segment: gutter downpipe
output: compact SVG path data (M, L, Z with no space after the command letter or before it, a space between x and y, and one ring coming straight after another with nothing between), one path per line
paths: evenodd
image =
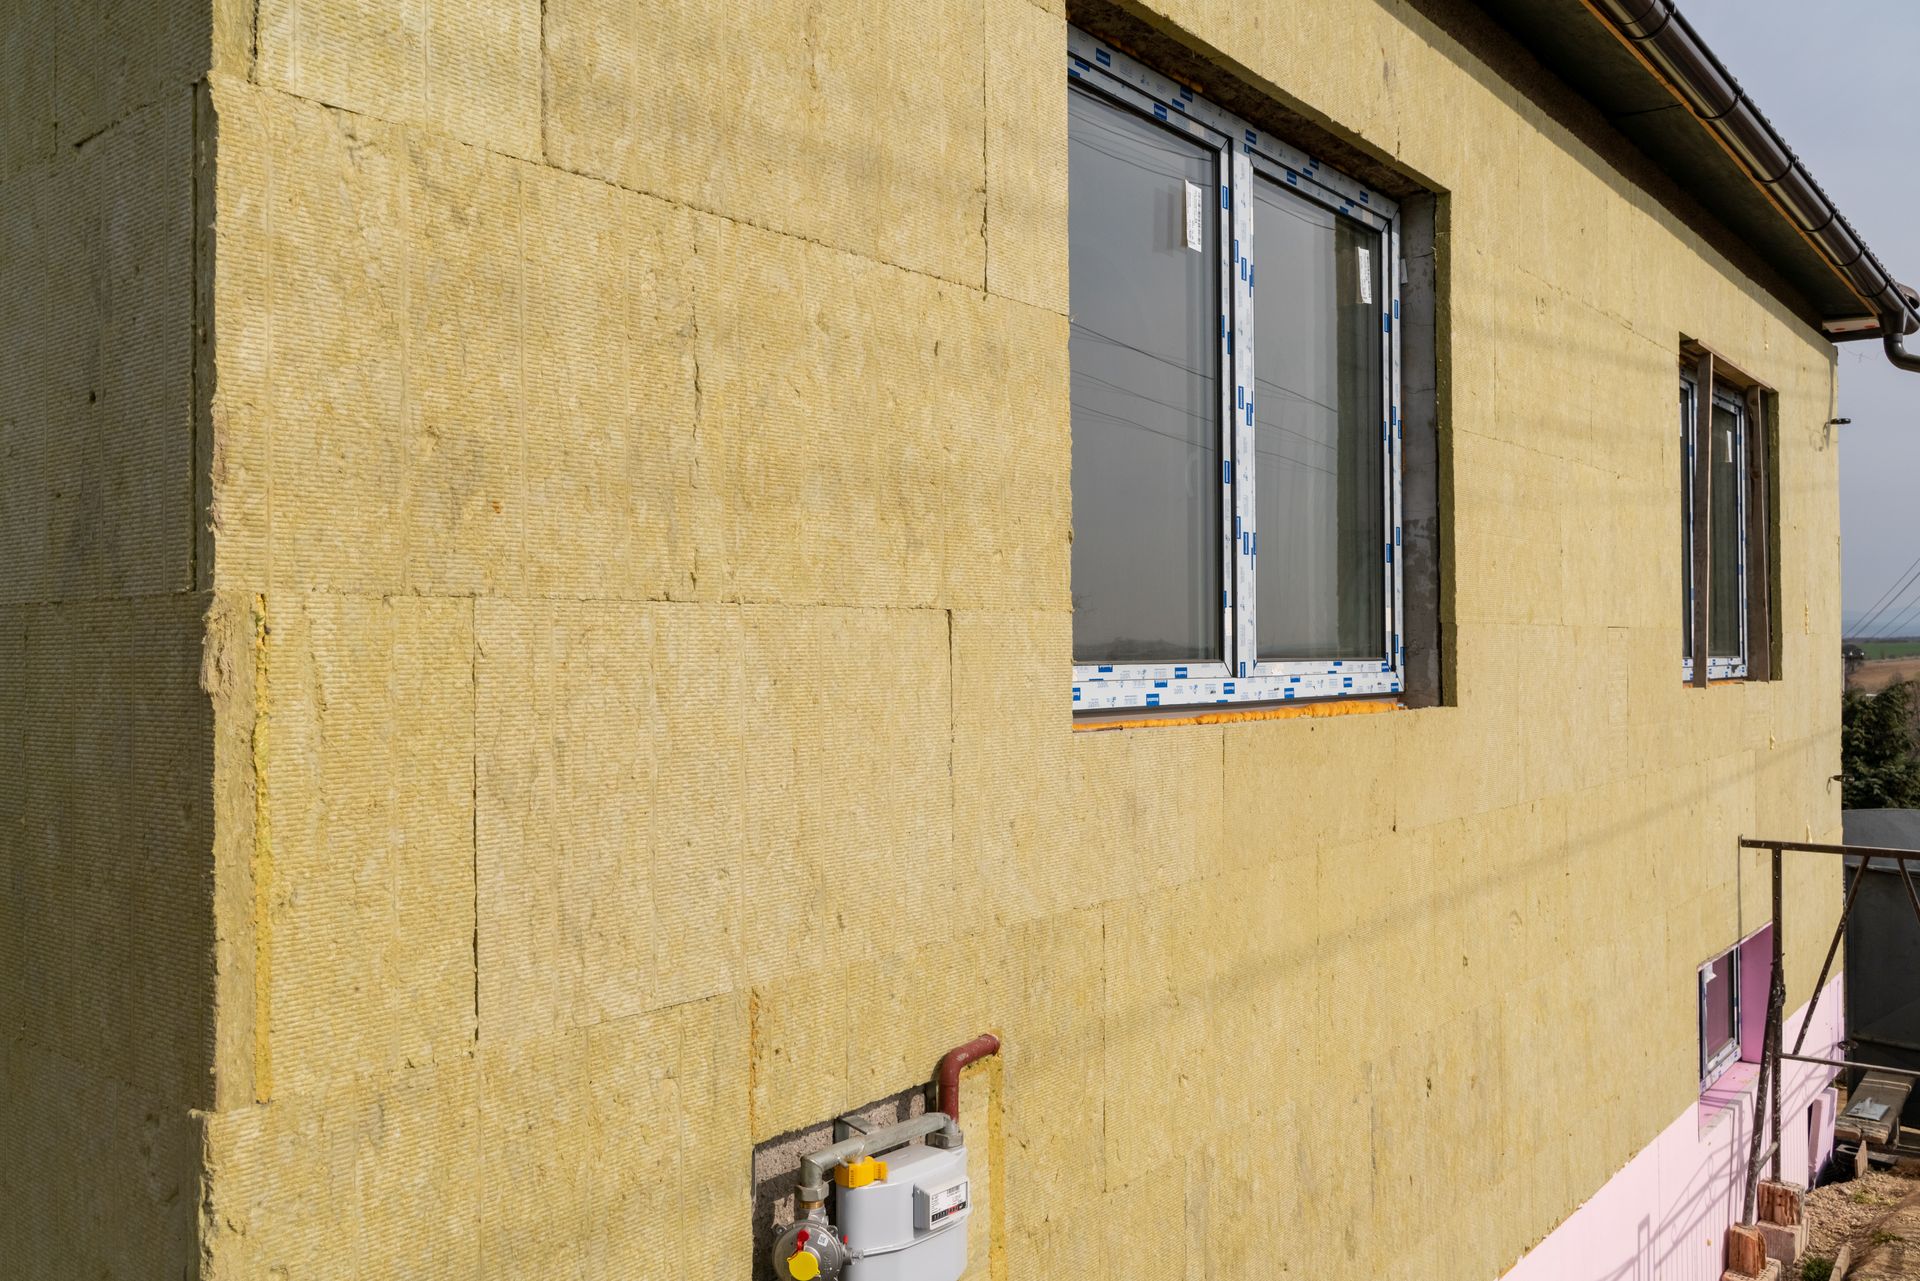
M1677 8L1673 0L1581 0L1703 124L1878 319L1886 355L1897 368L1920 373L1920 355L1906 351L1904 337L1920 330L1920 296L1891 276Z
M1883 347L1888 360L1896 367L1907 372L1920 373L1920 354L1908 352L1904 346L1904 336L1886 332L1883 336Z

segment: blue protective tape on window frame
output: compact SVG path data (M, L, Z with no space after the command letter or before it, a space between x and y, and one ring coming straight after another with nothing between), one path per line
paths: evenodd
M1402 689L1403 642L1398 627L1402 591L1400 558L1389 553L1383 563L1387 592L1382 660L1251 662L1241 656L1255 652L1252 588L1259 539L1253 516L1253 481L1239 484L1232 459L1251 454L1256 423L1251 397L1245 395L1252 371L1251 298L1258 270L1257 253L1244 252L1252 237L1251 201L1233 202L1231 190L1264 168L1276 182L1374 229L1382 238L1383 397L1390 406L1384 482L1393 540L1398 544L1401 479L1398 419L1399 341L1393 321L1400 312L1398 206L1302 152L1287 146L1076 29L1069 28L1069 74L1087 86L1152 114L1154 118L1208 142L1219 158L1219 203L1222 288L1231 306L1223 316L1224 362L1236 392L1223 433L1222 483L1233 519L1221 522L1232 571L1222 585L1223 633L1230 662L1077 666L1074 706L1090 709L1396 694ZM1250 606L1235 611L1236 583ZM1164 109L1179 106L1178 117Z

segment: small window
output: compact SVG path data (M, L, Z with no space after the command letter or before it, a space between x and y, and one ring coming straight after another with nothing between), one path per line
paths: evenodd
M1771 672L1769 545L1771 534L1763 409L1769 398L1761 388L1743 379L1722 376L1727 367L1704 353L1682 366L1679 400L1682 504L1682 677L1690 683L1746 678L1769 679Z
M1740 987L1739 970L1740 950L1737 946L1703 966L1698 974L1700 1048L1700 1077L1703 1090L1740 1057Z
M1076 30L1069 35L1069 206L1071 325L1073 696L1075 710L1400 693L1403 686L1397 389L1398 209L1394 202L1334 172Z

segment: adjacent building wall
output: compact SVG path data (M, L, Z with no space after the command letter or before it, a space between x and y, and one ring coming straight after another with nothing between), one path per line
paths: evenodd
M0 1208L0 1270L15 1277L180 1277L195 1270L201 1136L196 1111L214 1103L213 708L202 674L206 574L196 532L204 495L195 341L200 311L195 204L205 188L202 79L210 59L206 6L172 1L140 5L9 5L0 20Z
M1058 6L1017 1L712 3L220 1L202 94L203 404L138 419L140 447L204 444L123 474L181 534L92 544L53 514L134 448L17 415L78 375L7 382L6 445L36 458L97 438L60 476L7 462L5 529L31 550L1 577L0 725L9 872L47 890L7 898L40 969L9 994L5 1187L51 1216L5 1216L49 1275L145 1274L145 1258L185 1258L197 1162L205 1274L739 1278L749 1270L751 1144L920 1081L942 1049L991 1027L1007 1050L969 1079L976 1152L973 1276L1080 1277L1134 1269L1238 1278L1287 1258L1340 1275L1496 1277L1694 1104L1694 969L1761 919L1765 883L1737 835L1837 836L1837 536L1830 348L1443 32L1399 2L1136 5L1144 20L1444 194L1442 507L1451 706L1375 715L1075 733L1070 716L1064 18ZM1693 691L1679 684L1675 351L1686 333L1780 389L1783 680ZM76 149L56 130L7 183L191 184L185 143L132 147L136 128L191 138L191 75ZM95 339L110 403L119 294L62 282L78 301L0 313L50 372ZM1794 864L1789 1000L1805 1002L1838 881ZM169 224L138 285L189 306L193 239ZM186 310L161 327L168 377L134 377L142 405L193 368ZM102 232L97 251L33 251L51 282L137 242ZM158 979L182 1010L132 996ZM197 1123L205 1154L171 1158Z

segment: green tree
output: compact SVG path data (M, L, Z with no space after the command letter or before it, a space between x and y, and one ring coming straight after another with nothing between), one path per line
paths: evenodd
M1847 808L1920 808L1920 762L1913 731L1913 691L1905 681L1892 683L1876 695L1848 689L1843 696L1842 755L1843 804Z

